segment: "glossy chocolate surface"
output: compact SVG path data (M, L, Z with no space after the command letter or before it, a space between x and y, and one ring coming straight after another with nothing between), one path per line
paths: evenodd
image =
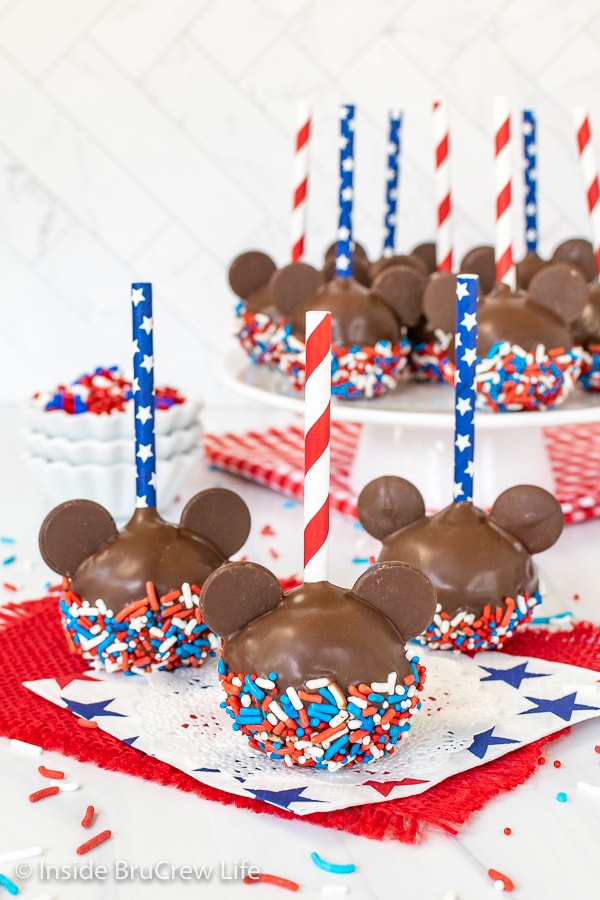
M159 597L175 589L180 589L182 582L194 583L201 586L211 572L225 561L223 556L206 540L187 528L165 522L153 508L137 508L131 520L115 535L103 544L79 566L72 579L71 588L82 600L88 600L92 605L100 597L113 612L146 596L146 582L152 581Z
M399 339L399 327L394 314L384 301L370 294L367 289L352 279L336 279L326 284L293 314L292 323L294 333L303 340L305 332L305 314L307 310L329 310L332 314L332 342L339 346L373 346L378 340L387 340L396 343Z
M451 614L460 608L479 614L485 604L500 604L505 597L538 589L537 571L530 554L520 540L501 527L483 511L468 501L452 505L433 516L420 518L385 539L379 559L406 561L419 568L429 577L436 591L438 600L444 610Z
M400 679L411 672L405 656L404 643L397 629L388 618L352 592L326 582L304 584L286 594L276 607L248 624L243 630L226 642L223 652L223 660L231 671L267 675L273 671L279 674L278 686L281 690L291 686L298 688L311 678L330 677L343 688L350 684L385 680L389 672L395 671Z

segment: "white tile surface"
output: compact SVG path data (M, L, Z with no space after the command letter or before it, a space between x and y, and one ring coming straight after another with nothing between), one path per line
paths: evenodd
M307 98L314 107L306 257L317 263L336 228L337 104L357 103L355 232L373 255L379 253L382 237L383 155L387 109L394 104L405 111L397 244L401 250L434 236L432 99L445 97L450 111L456 254L494 237L491 102L499 91L510 96L516 113L527 104L538 112L541 248L547 253L564 237L590 234L570 114L573 103L587 103L600 152L600 10L596 1L488 0L401 0L329 0L85 0L0 0L0 250L9 311L3 318L2 365L18 363L24 373L17 386L4 378L0 383L0 400L107 360L128 363L129 317L127 296L130 278L153 280L161 330L156 339L169 379L185 386L200 381L208 394L223 394L215 372L224 344L230 340L233 301L226 282L227 263L242 249L263 248L280 263L288 259L294 112L297 101ZM515 249L522 247L520 147L515 123ZM58 354L46 335L52 326L70 352Z

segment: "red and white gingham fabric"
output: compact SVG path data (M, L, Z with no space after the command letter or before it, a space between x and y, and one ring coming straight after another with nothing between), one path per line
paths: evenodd
M268 486L301 501L303 493L304 441L302 427L291 425L283 429L270 428L263 431L250 431L242 433L205 434L203 438L206 458L210 464ZM600 423L543 428L543 435L554 479L554 492L563 509L566 523L579 522L600 516ZM360 424L333 421L331 425L331 483L330 504L331 508L349 517L356 518L356 497L349 486L349 475L361 428Z

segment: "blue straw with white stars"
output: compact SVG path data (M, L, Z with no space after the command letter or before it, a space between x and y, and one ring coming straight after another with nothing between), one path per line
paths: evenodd
M339 183L339 220L337 236L336 265L336 278L349 279L352 273L352 220L353 198L354 148L354 114L355 108L353 104L345 104L340 107L340 151L339 170L340 174Z
M477 317L479 282L478 276L467 274L457 276L456 299L455 372L454 498L454 503L472 501L473 497L475 390L475 381L477 354Z
M399 164L401 145L401 139L402 113L395 111L389 111L389 125L387 155L385 212L384 225L384 234L383 257L391 257L394 253L397 216L397 208L399 173Z
M133 388L135 431L136 492L136 507L156 507L156 469L154 413L154 368L153 345L152 289L151 283L133 283L131 292L133 325L133 367L134 371Z
M537 156L536 133L536 119L532 110L523 110L522 130L523 134L525 196L525 228L526 246L528 252L537 252L538 244L538 214L537 191Z

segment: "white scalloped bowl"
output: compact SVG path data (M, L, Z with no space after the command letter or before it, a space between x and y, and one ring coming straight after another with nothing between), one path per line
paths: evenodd
M72 465L63 461L50 461L33 454L27 454L27 463L50 500L57 504L69 499L83 498L93 500L106 507L115 519L126 520L132 516L135 506L135 464L122 462L107 465L95 464ZM201 458L201 449L198 445L190 450L172 456L168 459L157 458L157 491L159 511L168 508L174 501L179 491Z
M85 413L77 414L70 414L60 410L47 411L36 404L34 400L29 400L25 410L25 425L28 430L39 432L51 437L61 437L72 441L90 439L104 441L119 439L128 439L132 442L134 433L133 400L128 402L124 411L114 411L108 414ZM194 398L186 398L182 404L174 404L166 409L157 409L155 417L155 435L167 434L185 429L199 422L202 401Z
M124 462L129 464L134 458L134 436L109 440L101 440L89 438L74 440L30 430L26 434L26 447L29 453L50 461L62 461L75 465L94 463L105 465ZM168 459L175 455L184 453L198 445L202 427L199 421L186 428L156 435L156 451L157 459Z

